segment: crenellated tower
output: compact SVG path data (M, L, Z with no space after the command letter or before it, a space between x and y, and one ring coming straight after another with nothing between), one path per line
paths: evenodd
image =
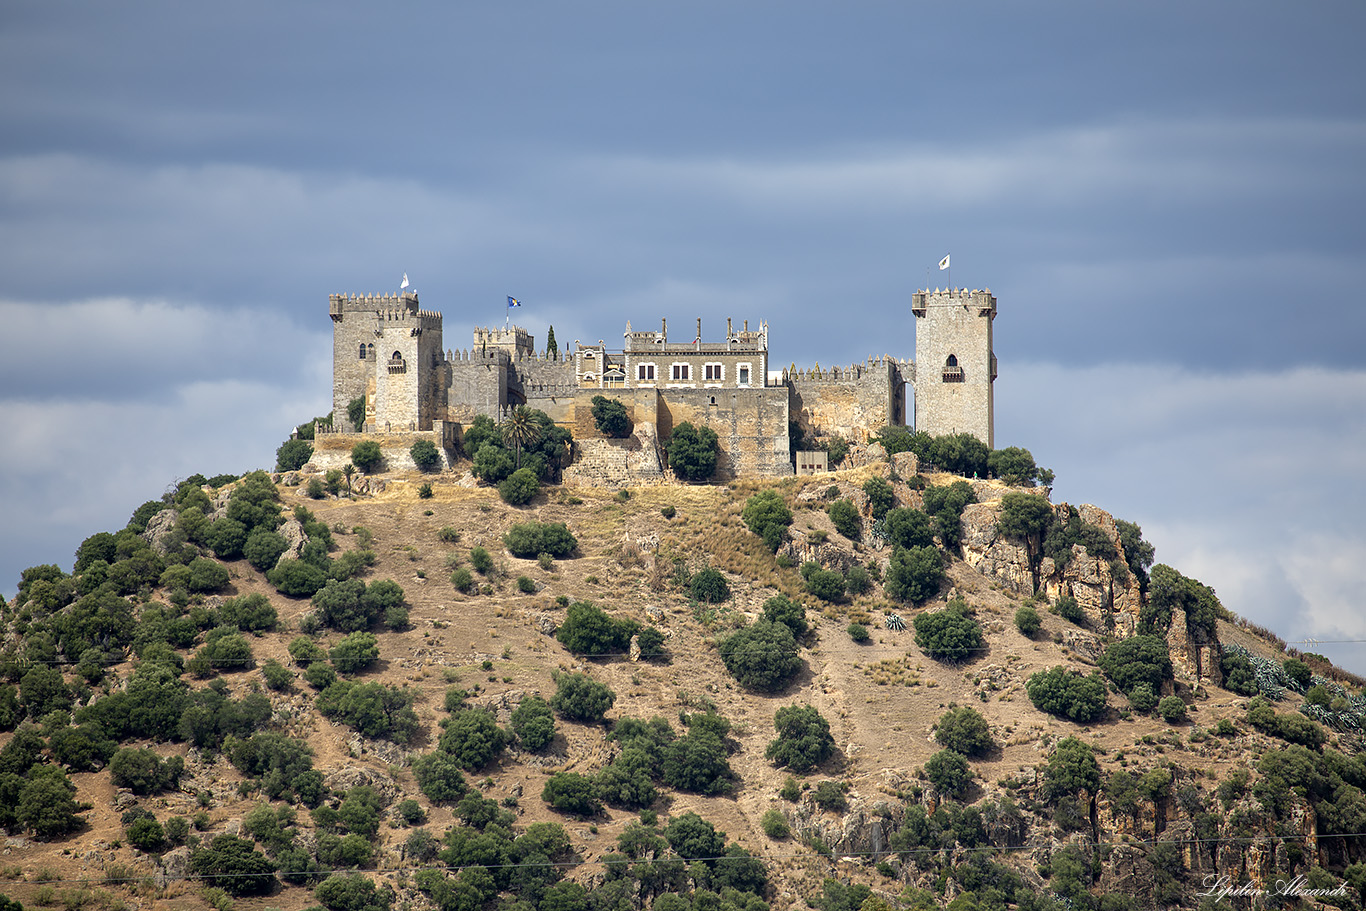
M915 407L915 428L935 435L968 432L979 438L990 448L994 448L993 384L997 374L997 361L993 350L992 329L996 311L996 300L989 290L937 289L914 292L912 306L916 326Z
M443 419L441 398L444 388L443 373L442 314L421 310L415 292L387 295L331 294L328 308L334 325L334 377L333 404L335 420L345 424L348 404L362 395L366 400L366 425L374 431L430 430L434 419Z

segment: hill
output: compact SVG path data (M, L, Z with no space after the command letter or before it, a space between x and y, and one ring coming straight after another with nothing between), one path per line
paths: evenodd
M1204 585L1154 561L1139 531L1095 507L1048 503L1045 490L927 472L907 453L822 476L713 486L547 487L521 508L461 472L365 475L314 498L308 472L192 480L136 513L126 530L87 538L72 571L34 566L6 611L0 692L0 819L7 827L2 891L27 907L452 908L884 908L1220 907L1208 884L1274 893L1278 879L1357 908L1365 875L1361 681L1239 622ZM568 530L532 543L525 523ZM761 512L779 527L764 538Z

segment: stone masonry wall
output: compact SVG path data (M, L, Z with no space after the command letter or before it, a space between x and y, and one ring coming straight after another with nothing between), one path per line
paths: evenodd
M666 443L676 425L685 422L707 426L717 434L720 451L715 479L723 480L741 475L788 476L794 474L788 445L789 391L786 386L752 389L662 389L658 431L661 441Z
M788 372L785 379L792 392L791 416L807 430L819 436L837 434L851 441L864 442L883 427L905 423L903 367L910 368L889 356L842 368Z
M451 468L454 450L444 445L459 439L459 425L439 423L432 431L394 432L376 435L343 432L339 433L318 434L314 440L314 452L309 464L321 472L333 469L341 469L351 461L351 452L356 443L366 440L379 442L385 462L384 470L417 470L409 452L413 444L423 439L432 441L442 458L442 470Z

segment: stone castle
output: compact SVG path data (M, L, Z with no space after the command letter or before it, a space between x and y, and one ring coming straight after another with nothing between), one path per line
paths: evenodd
M457 449L462 429L481 414L500 422L515 405L537 408L574 433L577 461L599 464L599 476L581 480L644 480L662 472L663 450L675 426L685 421L713 429L721 444L716 477L793 475L798 455L789 450L789 421L796 421L810 437L840 436L859 443L883 426L908 424L934 434L969 432L993 447L993 384L998 371L991 338L997 300L988 290L940 289L914 292L911 308L916 320L915 361L884 355L845 367L822 369L771 368L767 324L733 326L729 319L723 339L704 341L701 320L687 341L670 341L666 321L656 330L634 330L628 321L621 348L576 341L564 351L536 351L534 338L521 327L475 328L470 349L445 349L441 313L421 309L415 292L387 295L330 295L329 310L334 329L333 432L319 437L315 461L326 465L343 458L356 434L380 439L392 464L403 467L406 449L416 439L430 439L447 454ZM591 419L591 399L598 394L624 403L635 429L629 440L604 440ZM347 405L364 397L364 427L350 425Z

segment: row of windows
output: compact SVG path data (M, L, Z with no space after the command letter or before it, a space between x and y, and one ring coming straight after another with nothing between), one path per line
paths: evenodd
M722 382L725 378L725 369L723 364L717 363L704 364L704 382ZM686 382L692 380L691 365L684 363L671 364L671 381ZM656 365L652 363L639 363L637 367L637 381L649 382L656 380ZM737 376L739 385L748 385L750 381L750 366L742 365L737 368Z
M363 360L375 358L375 345L372 343L368 344L362 343L359 347L359 359ZM402 360L402 355L400 351L394 350L391 360Z

